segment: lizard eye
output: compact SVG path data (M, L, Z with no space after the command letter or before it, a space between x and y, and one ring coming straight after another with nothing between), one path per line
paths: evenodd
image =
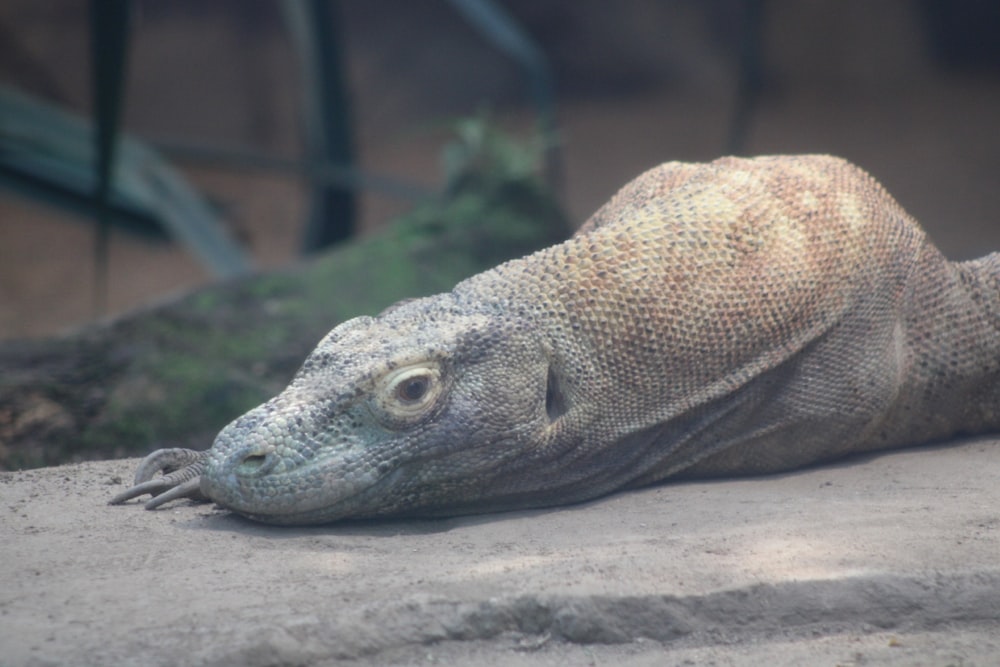
M396 369L386 375L379 383L375 398L376 407L390 423L399 422L403 425L421 417L433 407L441 393L443 385L438 365L434 363L423 363Z

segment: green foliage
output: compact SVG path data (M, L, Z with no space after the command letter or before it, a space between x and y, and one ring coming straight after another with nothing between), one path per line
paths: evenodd
M490 119L488 114L483 112L476 116L457 120L452 126L456 138L444 148L442 156L443 166L449 192L466 187L468 179L479 179L492 182L493 186L506 182L526 182L539 179L539 171L549 142L538 131L526 140L517 140L501 130Z

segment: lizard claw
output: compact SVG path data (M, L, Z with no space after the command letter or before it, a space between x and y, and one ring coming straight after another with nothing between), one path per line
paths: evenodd
M153 498L146 502L145 509L150 510L154 509L172 500L186 497L195 500L207 501L208 500L200 491L200 477L194 477L169 489L159 494L154 494Z
M204 452L179 448L157 450L146 456L140 463L136 472L133 486L113 497L108 504L120 504L148 493L154 497L145 504L146 509L154 509L174 499L186 497L196 500L209 500L200 492L200 477L206 457ZM163 476L155 477L156 473L163 471Z

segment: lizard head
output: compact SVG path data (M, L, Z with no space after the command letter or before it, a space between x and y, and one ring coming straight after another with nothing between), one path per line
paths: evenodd
M318 523L345 518L400 514L459 514L465 507L505 492L501 477L516 472L515 459L538 443L552 426L552 395L547 396L548 359L542 344L526 322L460 307L451 293L396 305L379 316L354 318L332 330L309 356L289 386L276 397L232 422L217 436L201 479L202 491L215 502L250 518L275 523Z

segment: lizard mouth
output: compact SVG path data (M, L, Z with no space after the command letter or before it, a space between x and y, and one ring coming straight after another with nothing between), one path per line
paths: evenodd
M333 521L353 514L358 510L354 498L372 487L378 480L330 466L330 461L309 461L289 467L273 449L262 453L261 447L248 445L224 458L209 461L201 477L201 491L208 497L222 507L256 520L274 524L313 524Z

